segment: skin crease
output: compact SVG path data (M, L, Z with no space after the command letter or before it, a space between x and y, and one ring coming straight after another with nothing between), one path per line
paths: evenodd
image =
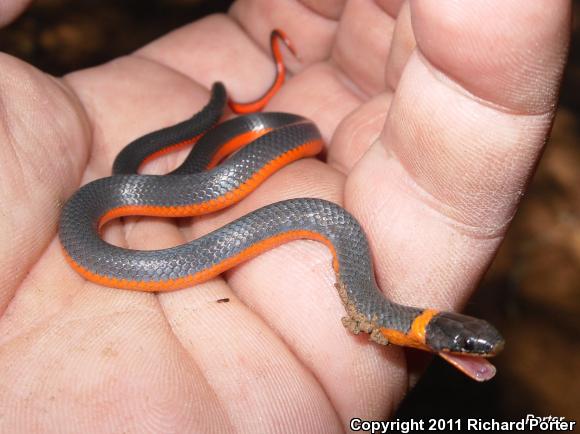
M551 124L569 37L570 3L560 0L421 1L417 2L354 0L345 5L333 0L315 8L295 1L239 0L226 15L210 16L175 31L133 54L56 80L8 55L0 55L0 201L0 312L1 431L12 432L142 432L336 432L346 430L350 417L376 419L390 417L417 374L408 371L406 353L397 347L382 348L344 330L339 319L345 314L334 287L329 251L317 242L299 241L286 244L196 288L157 295L104 288L84 281L64 262L55 231L62 203L83 183L108 175L115 155L131 139L188 117L205 104L212 81L223 80L234 98L243 101L258 97L272 80L273 69L267 48L269 31L279 26L290 36L302 60L287 59L293 74L267 109L300 113L318 123L328 143L327 163L312 159L294 163L271 178L252 195L231 209L187 223L145 218L111 223L106 232L107 241L138 249L167 248L203 234L262 205L292 197L319 197L341 203L358 218L370 239L379 284L394 301L443 309L461 308L493 258L540 155ZM183 152L150 164L145 172L162 174L177 164ZM24 2L8 1L10 10L18 10ZM385 36L369 45L368 33Z

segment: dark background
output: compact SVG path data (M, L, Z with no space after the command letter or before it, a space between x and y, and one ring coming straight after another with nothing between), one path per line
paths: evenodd
M494 361L499 370L496 378L485 384L478 384L466 378L437 358L418 385L405 399L397 416L402 418L455 417L476 417L508 420L519 419L527 414L563 416L580 420L580 148L579 143L580 121L580 3L575 1L573 40L559 107L550 142L532 183L497 257L467 309L469 313L487 318L501 330L507 341L506 350ZM225 11L231 2L227 0L135 0L39 0L18 19L0 32L0 50L17 56L54 75L98 64L130 52L173 29L209 13Z

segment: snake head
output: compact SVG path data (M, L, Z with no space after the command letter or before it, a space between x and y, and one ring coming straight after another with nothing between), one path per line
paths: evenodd
M426 326L426 343L430 348L436 352L447 352L459 354L486 356L493 356L500 352L504 344L504 340L496 329L490 324L483 320L460 314L449 312L440 312L433 317Z

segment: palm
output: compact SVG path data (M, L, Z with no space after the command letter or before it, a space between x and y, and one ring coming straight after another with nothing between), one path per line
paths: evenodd
M329 252L317 243L300 240L270 251L219 278L193 288L157 295L104 288L82 280L65 262L55 233L61 205L81 183L109 174L115 154L136 136L186 118L205 103L209 84L222 79L240 101L256 97L272 77L270 59L229 18L213 16L175 32L132 55L55 81L22 63L3 55L2 61L2 196L0 268L6 277L0 285L0 302L5 311L0 323L0 365L4 374L0 391L5 426L29 427L49 421L79 431L145 427L159 431L218 431L286 426L285 432L337 432L352 417L385 418L401 398L409 382L404 353L398 348L382 348L347 333L339 321L344 312L334 288ZM108 225L107 240L142 250L184 243L262 205L289 197L321 197L344 204L366 228L374 253L378 282L392 298L405 303L450 308L465 300L490 261L504 233L548 131L566 43L567 5L556 10L546 19L537 2L497 2L496 26L480 26L493 11L447 10L440 1L413 9L414 29L422 53L412 52L409 9L404 5L392 41L393 17L373 3L352 2L342 13L340 26L296 4L281 12L287 21L270 23L241 0L230 14L263 41L273 26L287 30L304 61L301 69L282 89L268 109L302 113L318 123L328 143L327 163L305 159L280 171L243 202L226 211L182 225L159 219L142 219ZM179 156L163 160L150 170L163 173ZM491 53L492 35L510 35ZM511 63L493 61L516 51Z

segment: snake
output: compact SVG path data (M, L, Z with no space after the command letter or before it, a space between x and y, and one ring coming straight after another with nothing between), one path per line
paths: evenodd
M484 320L454 312L399 304L390 300L379 287L376 281L370 246L364 231L353 215L335 203L317 198L297 198L272 203L247 214L204 236L171 248L144 251L120 247L102 240L102 229L107 222L124 216L193 217L222 210L242 200L279 169L299 159L316 156L325 147L320 131L312 121L300 115L281 112L259 112L282 85L285 70L281 55L280 42L293 49L288 37L280 30L273 30L270 43L276 67L276 77L270 89L259 100L239 104L230 100L222 82L213 83L209 100L202 109L184 121L137 138L122 149L113 163L112 175L89 182L76 191L63 207L59 224L59 237L64 255L72 268L87 280L105 286L129 290L160 292L190 287L208 280L266 251L293 240L306 239L323 243L331 251L337 291L346 311L342 324L354 334L367 333L372 341L381 345L392 344L436 353L475 380L484 381L495 376L495 367L486 360L503 349L504 341L497 329ZM138 173L143 164L164 154L193 144L192 149L179 167L165 175L146 175ZM227 106L240 115L220 123Z

